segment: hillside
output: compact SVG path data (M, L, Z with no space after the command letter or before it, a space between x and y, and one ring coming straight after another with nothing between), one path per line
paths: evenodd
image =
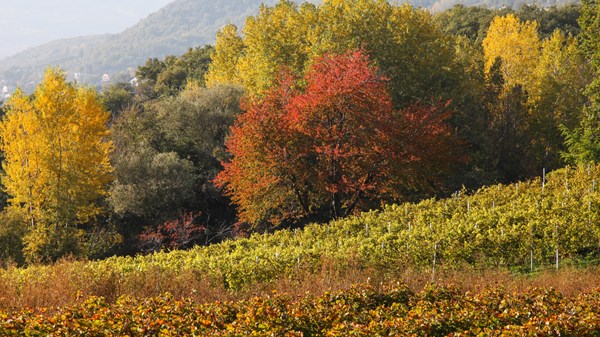
M277 280L307 280L320 277L323 272L351 281L362 275L399 275L410 270L425 274L428 279L435 279L440 272L462 270L532 272L558 268L563 271L568 266L597 264L600 253L600 192L597 186L600 176L600 166L583 169L563 169L551 173L544 183L538 179L511 185L498 185L483 188L471 195L458 192L450 198L387 206L380 212L370 212L324 225L312 224L301 230L285 230L188 250L178 250L134 257L115 257L99 261L64 261L53 265L0 269L0 308L22 303L52 301L47 295L52 287L59 284L65 299L74 298L78 294L107 296L114 299L122 295L143 296L169 291L185 292L200 288L205 292L243 292Z
M561 6L574 3L578 3L580 1L566 0L540 0L536 1L524 0L438 0L431 2L426 6L434 12L439 12L448 9L457 4L461 4L467 6L479 6L491 8L497 8L510 7L514 9L517 9L526 4L534 4L541 7Z
M37 47L29 49L0 61L0 78L12 84L16 82L26 84L32 81L38 81L44 69L49 65L57 65L67 70L70 76L79 72L79 80L87 83L98 84L103 73L113 74L125 71L131 71L151 57L161 58L167 55L176 55L181 54L191 47L213 43L217 30L229 21L241 25L246 17L255 13L261 3L272 4L277 0L248 0L231 2L227 0L178 0L168 5L144 19L134 26L118 34L81 37L56 41Z
M38 82L44 69L49 65L58 66L66 70L72 79L76 72L78 81L96 85L100 83L102 74L107 73L118 79L126 79L126 73L131 73L149 58L162 58L167 55L180 55L189 48L214 43L216 32L224 25L230 22L241 26L246 17L257 12L260 4L272 5L279 0L245 0L233 2L229 0L177 0L142 20L137 24L121 33L96 36L86 36L55 41L23 51L0 61L0 81L6 81L11 89L20 84L26 88L30 86L29 82ZM511 6L518 7L524 3L519 0L512 2L504 0L465 1L449 0L410 0L411 5L439 11L449 8L457 3L495 7ZM558 5L574 1L570 0L549 0L538 3L544 6ZM317 3L321 0L310 0Z

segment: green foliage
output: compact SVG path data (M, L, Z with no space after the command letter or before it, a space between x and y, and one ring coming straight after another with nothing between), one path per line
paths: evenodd
M221 197L210 182L221 168L219 161L225 158L224 141L230 126L240 111L240 99L243 91L238 87L224 86L208 89L203 88L196 84L191 84L177 96L128 108L114 121L112 137L116 150L113 159L116 180L112 186L109 201L112 207L119 215L130 214L137 216L143 225L156 224L175 217L183 210L192 212L217 213L222 205Z
M577 127L571 130L563 125L561 130L565 139L566 150L562 154L564 159L569 163L581 165L585 165L592 162L596 163L600 161L600 118L597 113L588 110Z
M578 21L580 15L581 5L574 3L561 6L543 7L539 5L531 4L524 4L514 13L523 20L537 21L539 24L539 34L542 39L551 37L557 29L566 35L577 36L580 32L580 28Z
M182 159L174 152L165 152L161 153L146 147L139 147L133 152L120 153L114 164L116 178L110 190L109 202L116 213L122 215L128 212L144 219L155 221L174 211L185 207L189 201L194 195L195 177L193 164L188 160Z
M45 224L37 224L24 236L23 241L24 245L23 252L25 259L28 263L47 263L56 261L58 258L70 255L73 256L82 256L78 243L83 241L84 230L71 226L62 226L54 224L47 225Z
M510 13L515 15L524 21L535 21L539 23L539 34L542 39L550 37L557 29L567 35L577 36L581 30L577 21L580 14L580 5L576 4L570 4L562 6L543 7L538 5L526 4L517 9L513 7L491 8L478 5L472 6L465 4L457 4L452 7L444 11L437 13L435 17L444 32L456 36L464 36L480 45L483 40L490 24L494 17L499 16L504 16Z
M395 271L409 269L427 271L437 269L458 269L469 267L481 269L504 268L530 271L532 263L535 271L557 263L555 259L558 250L559 266L600 257L600 191L598 187L600 176L600 165L587 168L567 168L550 173L544 184L538 179L513 185L499 185L482 188L470 196L458 191L452 198L439 200L431 199L415 204L389 205L380 212L373 211L324 225L316 224L307 225L303 230L284 230L269 234L254 234L250 237L227 241L206 247L197 247L187 251L164 252L134 257L112 257L105 260L72 265L73 273L84 279L93 279L102 275L118 275L124 279L139 277L156 270L174 274L192 272L216 284L232 290L249 289L258 283L319 270L324 260L330 260L336 271L343 271L351 266ZM6 277L14 278L17 283L47 278L53 267L34 266L7 272Z
M76 257L93 259L102 258L112 254L123 241L122 235L113 227L105 224L89 224L84 228L80 228L73 226L46 225L38 224L31 228L26 226L24 222L20 222L20 230L13 228L14 232L11 233L14 237L21 233L25 233L14 242L15 248L20 247L20 252L14 251L11 257L18 263L25 262L29 264L48 263L55 262L61 258L68 257Z
M494 17L505 15L513 11L509 8L505 8L500 10L496 9L491 9L479 6L467 6L458 4L446 10L436 14L435 19L440 25L443 32L455 36L461 36L465 37L479 45L484 39L490 24Z
M589 103L585 107L583 116L580 120L580 124L573 129L563 125L562 132L566 139L567 150L564 154L565 159L572 163L585 164L591 161L597 162L600 157L600 141L597 136L600 132L600 15L600 5L597 1L591 0L586 0L582 2L582 13L579 21L582 31L579 37L580 41L581 50L592 67L594 76L593 80L587 87L585 92L589 99Z
M210 55L214 49L210 46L206 46L201 48L191 48L185 53L179 57L173 56L167 56L163 61L156 58L148 59L146 63L137 69L136 74L141 82L140 87L136 89L142 97L149 98L176 96L179 92L183 90L188 83L195 83L200 86L204 86L204 76L208 68L210 61Z
M241 112L240 103L243 93L242 87L233 86L219 86L209 89L202 88L197 84L188 86L177 98L166 99L152 107L156 115L158 127L164 134L165 142L158 148L162 151L171 150L177 152L181 157L191 160L198 169L206 181L214 176L221 168L218 161L224 159L225 154L224 147L224 141L229 132L229 128Z
M19 265L23 264L25 261L22 250L23 250L23 238L27 231L27 222L25 214L14 209L4 209L0 214L0 266L15 263Z
M111 113L111 117L114 118L120 114L124 109L133 104L134 94L134 88L128 83L120 82L109 86L103 89L100 98L101 101L107 110Z

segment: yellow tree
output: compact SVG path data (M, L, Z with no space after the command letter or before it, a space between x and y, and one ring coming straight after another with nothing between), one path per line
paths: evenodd
M259 14L254 17L248 17L243 29L244 41L245 48L237 66L238 74L240 81L246 88L250 94L262 94L270 87L280 68L284 66L297 74L301 73L308 58L307 54L306 37L311 21L314 21L314 5L305 4L299 8L293 1L285 0L280 2L273 7L261 6Z
M7 113L0 123L1 147L5 157L3 165L5 172L2 181L10 197L9 201L12 207L22 209L27 213L32 225L45 225L66 226L86 222L101 212L97 201L107 193L107 186L111 179L111 166L109 160L112 144L107 138L109 131L107 125L109 114L102 106L95 92L91 89L79 88L66 82L65 76L60 70L48 69L42 81L31 98L18 91L7 101Z
M518 158L526 158L527 167L518 167L517 171L528 172L527 176L540 172L543 168L550 169L559 167L563 165L560 154L563 148L563 138L559 125L573 127L577 122L581 114L581 108L587 100L583 93L585 86L591 81L590 70L578 49L577 42L574 38L564 35L557 30L548 39L540 41L537 30L539 25L534 21L523 22L513 15L509 15L494 18L483 41L484 61L484 68L489 87L497 86L496 98L491 109L492 119L501 122L500 134L509 134L508 130L523 135L522 143L504 152L510 152ZM518 155L518 149L525 152ZM508 160L513 163L519 160ZM519 138L513 135L513 139Z
M535 69L540 55L540 40L538 34L538 24L534 21L521 22L517 17L512 14L494 18L490 25L486 36L483 42L485 74L489 75L495 63L500 62L500 72L504 80L506 90L510 90L518 85L527 91L531 90L534 86L535 80L535 73L531 70Z
M209 66L210 72L206 74L205 78L207 85L213 87L220 84L233 83L237 84L238 80L236 71L238 60L241 55L243 48L243 42L237 31L237 27L232 24L228 24L221 29L217 34L216 39L215 50L211 55L211 62Z

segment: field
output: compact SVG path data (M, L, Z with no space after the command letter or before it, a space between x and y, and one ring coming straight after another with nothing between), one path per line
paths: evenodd
M518 293L509 293L501 287L490 288L474 293L466 292L454 287L430 286L417 293L402 285L376 290L370 287L357 287L344 291L324 294L317 297L306 296L292 297L276 293L235 302L219 302L202 304L186 299L177 299L169 294L137 301L125 296L110 304L101 298L93 297L78 305L51 312L35 310L22 310L9 318L4 314L0 334L7 336L40 336L44 335L63 336L93 335L112 336L177 336L181 335L210 336L398 336L402 335L457 336L488 336L492 335L515 336L552 335L597 336L600 330L600 289L596 288L574 296L566 296L552 289L534 288Z

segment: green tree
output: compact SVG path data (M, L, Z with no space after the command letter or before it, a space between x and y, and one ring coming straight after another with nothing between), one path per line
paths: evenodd
M534 154L531 159L543 162L543 167L549 169L558 168L564 164L560 154L565 148L564 140L561 129L573 129L582 118L582 109L588 100L583 91L592 79L592 71L579 49L576 39L570 36L566 36L557 29L551 36L542 42L541 53L537 66L534 71L536 81L530 93L530 112L532 127L532 132L535 136L532 144Z
M166 213L172 214L174 210L183 210L194 196L195 177L193 164L189 160L181 159L175 152L161 153L146 147L142 147L133 152L125 152L115 159L114 164L117 169L117 176L110 190L109 202L116 213L122 215L129 212L136 216L153 221L164 218Z
M118 82L120 83L113 84L105 88L100 95L100 99L106 109L110 112L112 117L118 116L120 112L133 103L134 97L134 88L128 83L122 82Z
M200 48L191 48L185 53L178 57L171 55L162 60L155 58L148 59L146 63L138 68L136 74L141 82L138 88L138 93L144 98L153 98L175 96L184 89L189 82L194 82L204 86L204 76L211 61L210 56L214 47L208 45Z
M580 164L586 164L592 161L597 162L600 158L600 42L600 3L596 0L583 0L581 15L579 22L581 29L581 34L579 35L580 47L586 58L591 65L595 76L593 80L586 89L586 94L589 100L584 109L584 115L579 125L573 129L563 128L563 133L566 139L567 150L564 154L565 159L570 162Z
M26 215L20 210L12 208L8 208L0 212L0 266L6 267L7 264L14 263L20 265L25 262L25 258L23 254L24 237L27 232L27 228L22 225L26 222Z
M466 6L461 4L457 4L451 8L436 15L435 19L441 26L442 31L453 36L462 36L467 38L473 42L480 45L484 38L487 30L494 17L508 14L511 11L508 7L501 10L496 10L478 6Z
M154 89L158 79L158 76L163 72L166 67L165 61L160 60L157 58L149 58L145 64L138 67L136 71L136 75L139 81L139 84L137 90L138 95L145 99L152 99L157 97L157 94Z
M544 39L550 37L558 30L565 35L577 36L580 32L580 27L578 23L579 15L580 17L581 5L573 3L560 6L544 7L533 4L526 4L520 7L515 13L522 21L535 21L539 23L539 31L540 37Z
M224 141L230 127L240 111L241 87L223 86L207 89L197 84L187 86L177 97L167 97L159 101L130 107L123 112L114 122L112 128L112 138L116 148L113 158L113 164L115 168L115 180L112 185L109 201L114 211L121 216L134 216L135 226L155 224L174 218L182 211L201 212L205 214L216 213L227 203L209 181L222 169L219 161L225 157Z

